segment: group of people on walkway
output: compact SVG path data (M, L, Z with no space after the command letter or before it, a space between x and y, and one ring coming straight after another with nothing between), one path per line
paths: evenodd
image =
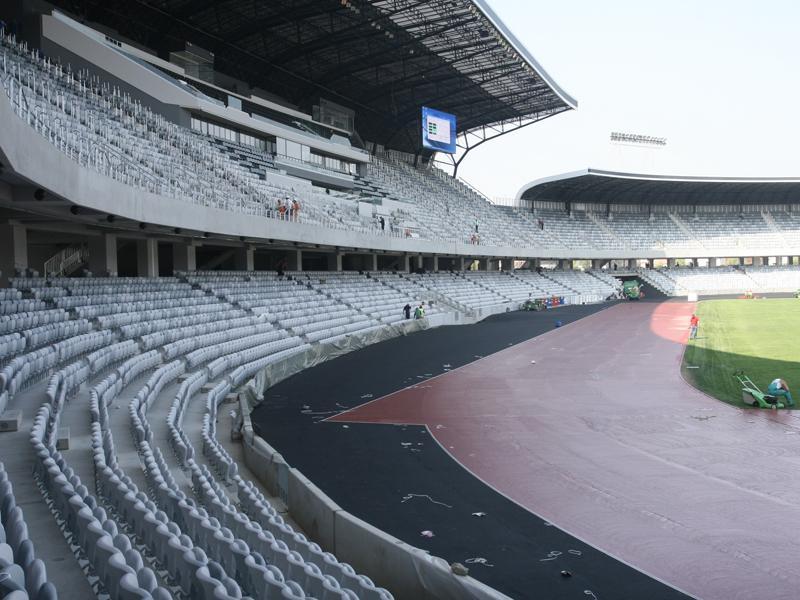
M295 198L290 201L288 197L284 199L277 199L276 210L277 217L281 220L290 220L295 221L299 220L300 210L301 209L299 201Z
M425 317L425 309L424 302L421 302L420 305L415 308L413 312L413 318L416 320L421 319ZM407 320L411 319L412 309L411 305L408 302L403 309L404 315Z

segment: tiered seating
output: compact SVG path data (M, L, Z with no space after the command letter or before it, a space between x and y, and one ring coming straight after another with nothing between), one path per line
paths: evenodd
M388 600L392 596L300 534L278 514L244 465L237 464L216 434L221 405L233 391L270 366L308 351L313 343L386 328L401 318L403 305L425 301L428 315L458 306L466 309L507 303L534 287L507 273L430 274L297 272L283 278L271 273L207 272L189 274L181 279L15 279L13 289L2 292L3 300L29 312L0 315L6 331L0 338L0 356L7 360L0 373L0 412L23 393L46 399L39 410L31 433L37 479L46 500L95 592L122 599L279 597L300 600L305 597ZM20 514L9 500L2 500L0 507L6 542L0 543L0 565L30 598L48 600L56 595L24 537ZM80 428L83 422L92 446L60 451L64 424ZM0 497L7 498L11 490L0 470ZM148 419L154 411L163 416L158 422ZM162 454L164 439L174 452Z
M372 222L359 216L354 196L338 195L347 201L337 203L322 190L306 185L294 187L265 180L259 164L270 165L272 158L247 146L231 145L174 124L145 108L132 98L86 72L71 72L51 62L5 35L0 42L0 80L17 113L32 127L78 163L132 186L204 206L212 206L250 215L277 218L276 199L288 196L300 199L302 210L296 220L338 229L349 229L367 233L389 235L375 228Z
M754 247L752 248L776 247L783 243L780 234L772 230L759 213L716 213L712 215L704 214L698 214L693 217L684 218L684 223L706 249L713 250L719 248L739 247L743 248Z
M18 116L76 162L129 185L183 201L268 218L278 218L277 201L288 197L300 199L301 212L290 220L366 234L443 240L503 247L536 248L616 249L723 248L767 248L788 243L800 245L800 216L786 210L687 214L678 212L671 216L658 209L650 215L622 210L609 216L600 209L571 210L537 207L533 213L495 206L461 182L448 177L435 168L416 168L392 153L376 157L356 179L353 193L322 190L298 179L297 187L267 175L275 168L271 152L209 136L175 125L86 71L70 72L7 36L0 41L0 80ZM377 226L371 215L359 215L358 199L376 204L375 213L388 216L385 230ZM21 312L0 298L0 316L6 311ZM29 307L44 298L24 298Z
M540 275L534 271L522 270L518 270L513 273L514 277L518 278L526 283L535 286L540 292L539 297L562 296L570 296L576 294L576 290L568 287L559 282L544 275ZM538 296L534 293L534 297Z
M411 280L444 296L451 301L469 309L493 306L509 303L510 299L499 294L472 281L461 274L438 272L440 273L410 274L406 276Z
M48 581L46 567L42 560L36 557L33 543L28 536L28 530L21 507L17 505L12 484L5 469L4 464L0 461L0 598L11 600L56 600L57 592L52 583Z
M611 293L622 291L622 284L621 280L616 278L607 271L599 270L593 270L588 272L594 277L598 279L606 285L611 291ZM597 290L601 292L604 290Z
M175 412L171 414L172 442L182 463L190 469L198 500L194 500L179 489L145 417L148 409L177 378L192 370L178 394L177 404L190 400L204 383L216 383L214 399L219 400L271 363L310 347L256 315L244 324L238 316L242 309L216 313L223 326L214 332L182 337L141 353L148 333L122 339L130 320L103 316L109 328L71 336L46 349L55 358L47 365L58 369L47 384L47 403L40 409L31 437L38 460L36 472L59 520L99 591L113 598L170 599L176 592L192 598L271 597L270 593L297 600L308 597L391 599L390 595L295 531L279 517L253 483L238 476L238 468L215 438L215 403L210 400L202 433L204 461L223 472L225 481L234 482L247 496L253 520L238 510L203 462L195 461L196 453ZM83 404L74 397L88 380L97 381L89 390L93 461L99 495L94 495L56 447L57 434L66 414ZM54 297L50 303L76 297L80 302L69 310L107 306L108 299L128 295L135 306L158 294L174 295L177 290L193 298L196 291L174 280L139 287L139 292L108 281L66 287L81 291L82 295ZM117 453L113 431L122 413L108 410L131 387L139 387L128 412L136 447L145 468L147 490L133 482L139 477L120 466L131 462ZM23 571L2 564L33 598L55 598L51 584L45 584L43 566L25 549ZM0 544L0 557L16 556L20 535L24 532L12 503L3 501L3 522L13 526L11 555ZM15 373L33 360L23 353L8 364ZM0 472L0 495L11 490ZM4 378L3 385L14 395L19 390ZM43 282L31 280L25 288L30 292ZM144 386L136 381L151 372ZM84 294L90 288L99 293Z
M378 325L366 315L356 312L336 298L329 297L311 286L308 274L284 279L270 273L260 273L251 276L235 275L194 275L191 279L215 294L266 318L278 327L285 329L298 339L308 342L328 342L343 336Z
M335 298L342 303L355 309L359 314L364 315L364 319L359 319L366 330L380 327L381 323L387 324L399 321L404 318L402 310L407 303L415 305L424 300L400 291L390 285L385 285L376 273L367 275L354 272L331 273L327 272L310 273L304 272L296 275L301 281L305 280L316 289ZM425 311L429 315L442 311L435 303ZM382 274L384 279L389 274Z
M654 212L649 215L645 213L626 213L614 214L610 220L602 216L607 227L612 230L623 243L625 247L644 250L661 249L667 249L671 247L692 248L702 248L700 242L679 227L667 214Z
M674 281L673 293L684 294L688 292L695 292L703 294L717 294L738 293L754 287L754 282L741 270L731 267L718 267L707 269L663 269L660 273Z
M546 276L562 286L571 290L583 296L599 296L598 300L604 299L617 290L618 286L609 282L603 281L586 272L571 270L555 270L546 272Z
M643 278L668 295L684 295L691 292L708 295L719 294L739 294L749 291L765 293L774 292L794 292L800 289L800 268L795 266L733 267L728 266L712 268L668 268L655 270L649 269L639 270Z
M665 274L663 269L639 269L639 273L641 274L643 279L665 294L670 295L676 295L676 282Z
M764 292L794 292L800 289L800 269L796 266L766 266L762 267L745 267L745 272L755 285L752 289Z
M569 215L565 211L546 209L537 209L533 216L543 222L544 228L562 240L571 248L586 248L609 249L620 248L621 244L620 239L601 228L583 211L572 211Z
M481 286L495 291L506 299L516 302L521 302L531 297L536 297L540 295L541 291L529 282L521 280L506 273L494 272L469 271L464 273L465 278Z

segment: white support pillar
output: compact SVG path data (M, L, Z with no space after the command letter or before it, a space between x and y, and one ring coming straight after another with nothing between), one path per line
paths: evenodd
M8 286L8 278L15 277L15 270L28 269L27 232L25 226L17 224L4 224L0 226L0 267L2 286Z
M571 270L572 268L572 261L569 259L562 259L560 262L560 268L563 270Z
M462 272L466 270L467 264L464 257L462 256L461 256L457 258L457 262L458 270Z
M435 256L434 254L432 264L432 269L435 273L439 271L439 258L436 254Z
M333 253L328 255L328 271L342 271L342 261L343 253Z
M674 258L668 258L667 261L667 267L671 269L675 267L676 265L676 259Z
M378 254L374 253L370 255L369 270L370 271L378 271Z
M302 271L302 251L298 249L296 250L291 250L287 252L287 270L292 271Z
M175 242L173 245L173 270L178 271L189 272L196 271L196 246L192 243L185 243Z
M116 276L118 272L117 249L117 235L104 233L99 236L94 236L89 239L89 269L94 275L101 276Z
M415 270L418 269L422 269L423 267L423 256L418 254L415 258Z
M155 239L137 240L137 272L139 277L159 277L158 262L158 241Z
M236 249L235 254L235 267L237 271L247 271L249 272L254 271L254 257L255 249L249 245Z

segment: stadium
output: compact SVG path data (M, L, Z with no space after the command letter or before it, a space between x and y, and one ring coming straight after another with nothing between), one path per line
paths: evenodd
M484 0L135 0L12 0L0 9L0 599L320 599L796 599L800 487L793 478L798 427L790 388L800 377L795 343L800 326L800 178L678 175L591 167L528 180L508 205L494 202L458 175L476 147L504 145L506 135L573 115L580 107ZM666 138L612 132L612 144L662 148Z

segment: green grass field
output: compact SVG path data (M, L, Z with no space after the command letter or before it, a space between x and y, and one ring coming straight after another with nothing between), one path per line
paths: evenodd
M741 399L741 387L733 374L741 368L765 393L769 382L778 377L787 381L796 404L800 404L800 322L800 299L765 299L761 300L713 300L700 302L696 311L701 321L697 340L690 341L684 356L683 371L687 381L714 397L737 406L744 406Z

